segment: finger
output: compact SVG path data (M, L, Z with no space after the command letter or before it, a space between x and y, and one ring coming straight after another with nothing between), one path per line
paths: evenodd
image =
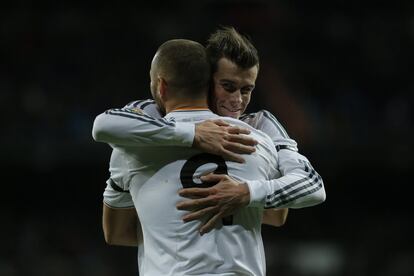
M190 198L195 198L206 197L211 194L211 193L209 188L186 188L178 191L178 194L183 197ZM208 180L207 181L208 183Z
M256 151L255 147L243 145L238 143L228 142L225 146L224 145L225 149L233 153L240 154L250 154Z
M219 213L218 213L208 220L208 221L201 225L201 228L199 229L200 235L202 235L209 232L218 224L222 217L223 216Z
M232 126L227 128L228 133L233 134L250 134L250 130L249 129L235 126Z
M182 201L178 203L177 202L176 208L179 210L185 210L189 211L193 210L207 207L215 205L215 202L210 198L201 198L203 199L188 200Z
M205 216L210 214L212 215L216 213L218 208L217 206L210 206L212 207L207 207L197 211L194 211L182 217L182 220L185 222L189 222L195 220L200 219Z
M222 180L226 179L226 175L220 174L216 174L210 173L212 174L205 175L200 177L200 179L204 182L218 182ZM211 195L211 192L210 193Z
M227 137L227 141L234 142L249 146L254 146L258 144L257 140L256 140L250 136L239 134L232 134Z
M220 154L224 159L235 162L240 163L245 163L245 159L240 155L233 152L229 150L223 149L221 153Z
M211 120L212 122L219 126L223 126L225 127L229 126L229 122L228 124L226 121L219 119L215 120Z

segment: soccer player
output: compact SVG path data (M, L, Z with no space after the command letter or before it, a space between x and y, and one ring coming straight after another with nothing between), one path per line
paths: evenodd
M296 142L289 137L284 129L274 116L267 111L263 110L256 113L242 115L241 119L268 134L272 139L280 157L278 166L283 176L271 181L249 181L245 183L240 183L226 176L210 175L207 179L213 178L220 181L215 187L201 189L191 188L180 191L181 195L191 198L198 197L204 197L183 202L177 205L181 209L194 211L183 218L186 222L206 217L210 218L201 229L202 233L210 231L225 216L233 213L243 206L264 205L269 211L264 212L263 222L268 224L277 226L283 224L287 214L287 209L279 209L275 212L273 208L301 208L315 205L325 201L325 192L322 180L313 168L306 157L298 153ZM207 46L207 50L213 69L213 86L210 107L218 114L237 118L244 112L250 100L251 94L254 87L259 67L259 59L256 49L247 38L241 35L233 28L224 28L218 30L210 36ZM187 146L204 144L211 139L211 143L207 148L214 148L214 143L223 148L217 139L212 135L214 124L199 123L195 128L183 128L177 123L174 127L164 125L151 129L151 139L143 140L139 122L128 117L128 113L131 108L139 108L153 117L158 118L162 116L153 100L134 101L124 109L119 110L114 109L98 116L95 122L94 129L99 135L98 140L105 142L111 142L137 146L141 143L152 143ZM129 221L126 215L123 220L113 214L119 211L104 206L104 215L114 223L106 223L107 227L121 226L123 221ZM115 235L111 236L115 244L122 244ZM109 185L107 190L113 189ZM123 230L110 232L115 233Z
M112 206L121 207L128 201L135 206L142 228L145 247L142 253L139 275L265 275L265 261L263 245L261 237L261 225L263 206L243 208L233 215L223 218L218 228L202 236L198 232L199 223L195 220L184 224L181 217L188 212L175 209L176 205L182 199L178 194L178 189L199 186L211 186L216 183L209 181L202 183L199 178L213 172L226 174L242 182L250 180L263 181L280 177L280 172L277 168L278 154L270 137L263 133L238 120L226 117L220 117L228 124L239 126L249 130L252 137L258 142L252 154L243 156L245 163L227 161L220 156L201 152L191 148L184 150L181 147L149 144L141 147L111 144L123 153L123 157L127 164L128 178L121 183L125 186L115 188L129 191L120 202L118 197L109 192L105 196L105 202ZM207 100L210 78L210 66L205 49L200 43L179 39L168 41L160 46L151 64L151 92L158 105L164 109L167 115L161 119L152 118L139 109L110 111L140 122L141 137L153 138L152 129L165 126L176 128L179 122L181 127L193 129L195 123L210 119L220 118L209 110ZM94 138L100 135L94 131Z

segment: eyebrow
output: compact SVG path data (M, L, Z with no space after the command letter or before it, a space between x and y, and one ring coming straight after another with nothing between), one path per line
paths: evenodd
M219 82L220 84L225 83L230 83L234 85L238 82L228 79L220 79ZM255 88L255 84L247 84L247 85L240 87L243 88L253 88L251 89Z
M235 81L228 79L220 79L219 82L221 83L225 82L236 83Z

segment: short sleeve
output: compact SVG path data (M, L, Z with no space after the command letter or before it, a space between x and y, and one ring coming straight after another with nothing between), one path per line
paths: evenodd
M134 207L134 202L133 204L132 198L129 192L130 191L122 190L111 178L106 181L107 185L103 194L103 200L106 205L113 208L130 208Z

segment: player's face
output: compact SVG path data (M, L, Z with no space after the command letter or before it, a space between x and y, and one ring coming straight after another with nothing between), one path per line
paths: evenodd
M213 76L213 88L210 107L217 115L239 118L244 113L250 101L252 91L253 91L258 72L258 68L257 66L247 69L243 69L238 66L227 58L223 58L219 60L217 70Z

